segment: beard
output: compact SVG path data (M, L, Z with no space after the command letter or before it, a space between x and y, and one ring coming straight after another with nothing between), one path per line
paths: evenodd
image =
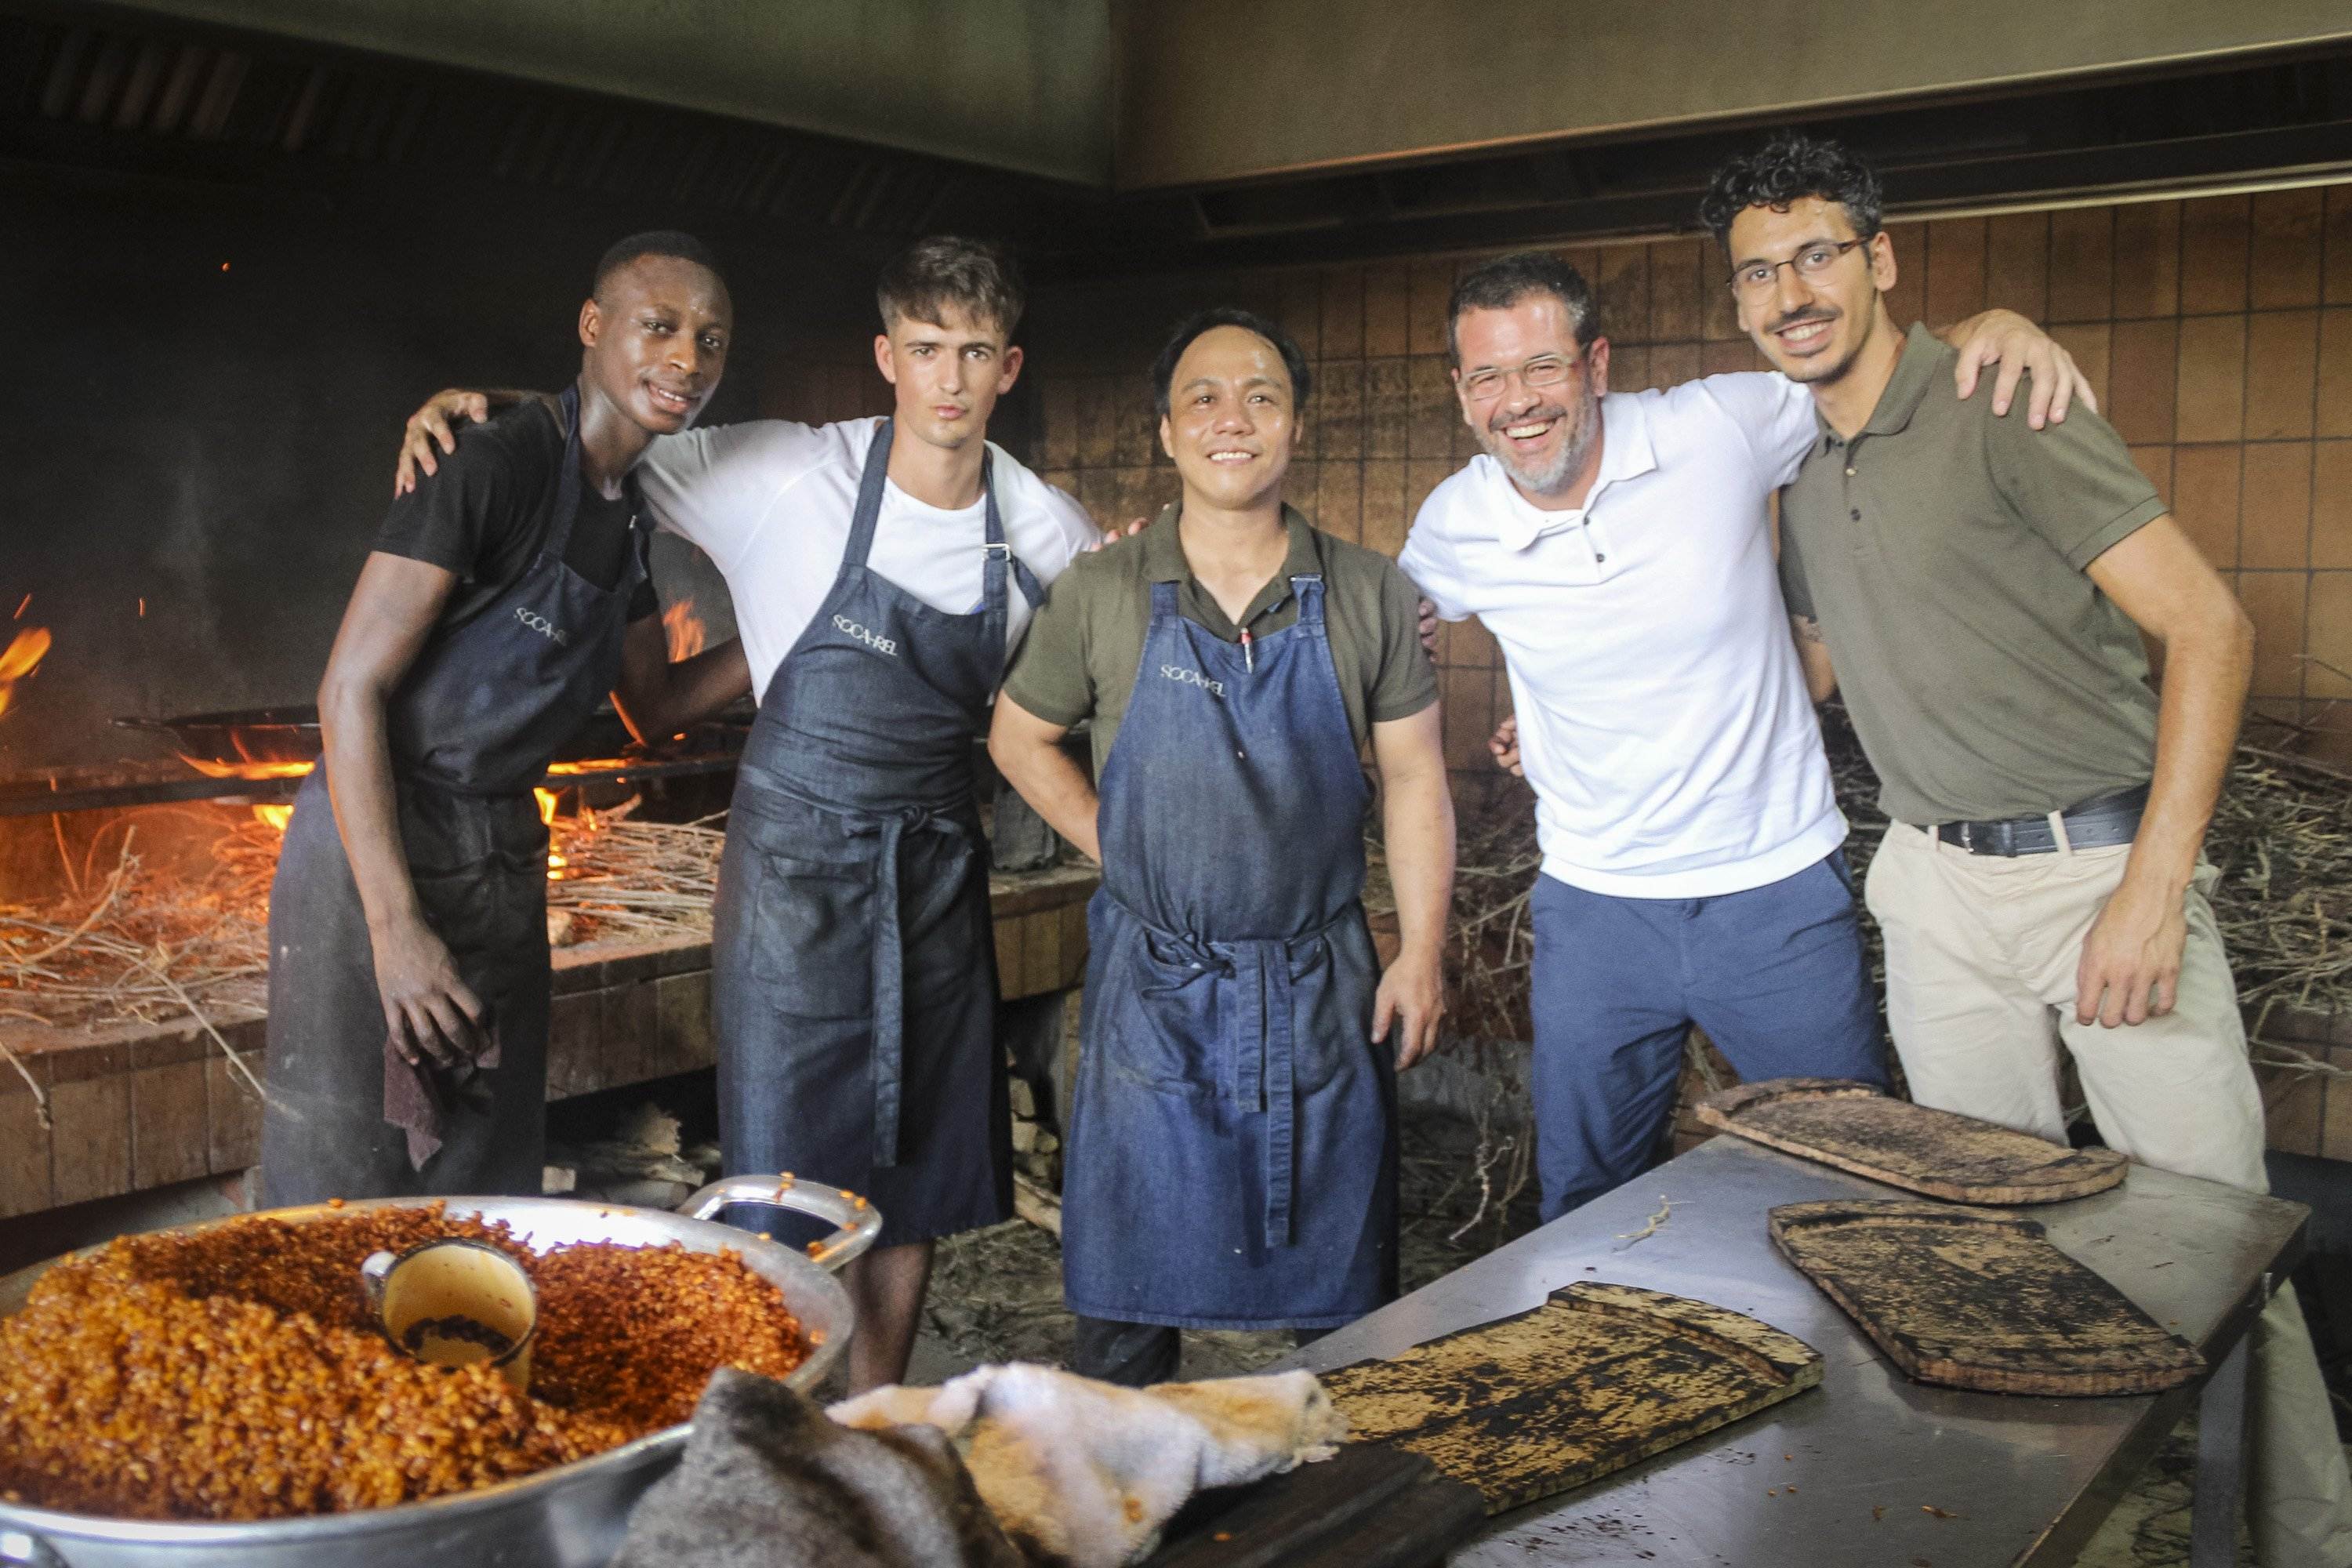
M1599 397L1586 395L1571 408L1556 405L1545 405L1511 418L1497 415L1477 432L1482 449L1496 459L1524 491L1543 495L1556 494L1569 487L1582 470L1602 429ZM1549 458L1530 461L1520 457L1503 432L1509 426L1548 420L1568 421L1568 426L1555 452Z
M1825 355L1783 363L1781 356L1768 350L1765 357L1787 378L1801 384L1815 384L1837 381L1852 368L1869 338L1874 321L1864 321L1863 331L1843 354L1833 357ZM1815 307L1795 311L1775 320L1764 330L1765 342L1777 342L1773 335L1784 328L1804 321L1835 322L1843 313L1836 310Z

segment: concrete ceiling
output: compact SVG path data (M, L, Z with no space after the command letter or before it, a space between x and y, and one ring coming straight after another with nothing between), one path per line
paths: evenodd
M2352 6L2344 0L119 0L114 8L307 40L712 113L1122 193L1217 188L1302 173L1383 167L1513 148L1564 145L1706 126L1802 120L1864 108L2007 92L2272 53L2352 45Z

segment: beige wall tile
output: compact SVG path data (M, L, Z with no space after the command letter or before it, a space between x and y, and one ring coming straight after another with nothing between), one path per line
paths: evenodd
M1446 352L1446 310L1454 279L1454 267L1449 260L1415 264L1411 274L1408 345L1407 352L1418 355L1444 355Z
M2323 303L2352 305L2352 184L2338 184L2326 188L2323 224L2322 293Z
M1281 309L1276 319L1297 342L1309 362L1322 358L1321 326L1322 289L1319 276L1312 272L1287 274L1281 280Z
M2107 417L2127 442L2168 442L2173 438L2175 402L2179 377L2179 322L2172 321L2117 321L2112 331Z
M1402 458L1407 455L1412 403L1409 360L1400 357L1368 360L1365 365L1364 395L1365 411L1365 454L1368 458Z
M2177 202L2127 204L2115 209L2113 244L2113 312L2117 320L2172 316L2179 310L2179 274L2180 207Z
M2096 207L2061 210L2051 214L2049 314L2053 321L2104 321L2113 315L2113 253L2115 209Z
M2106 407L2109 395L2112 324L2101 321L2050 327L2052 336L2073 355L2104 411ZM1993 302L2006 304L1997 299Z
M2352 699L2352 571L2321 571L2311 574L2305 631L2305 650L2314 660L2304 671L2305 698L2330 700ZM2352 1117L2347 1117L2347 1130L2352 1130Z
M1702 242L1695 239L1659 241L1647 247L1649 260L1650 338L1651 342L1696 341L1702 335L1701 277Z
M1403 266L1381 266L1366 269L1364 289L1364 353L1367 357L1404 354L1410 350L1411 271Z
M2236 444L2183 446L2175 448L2171 510L2185 531L2216 567L2228 572L2238 565L2239 504L2242 447Z
M1322 298L1320 353L1328 360L1361 357L1364 344L1364 289L1362 270L1353 266L1329 268L1321 274Z
M1650 316L1650 273L1647 247L1636 245L1618 245L1600 247L1596 254L1594 270L1587 277L1597 291L1602 332L1614 342L1641 342L1648 341Z
M1410 406L1407 455L1412 458L1451 458L1454 428L1460 418L1449 371L1449 362L1443 354L1421 354L1408 362Z
M2040 213L1997 216L1988 222L1986 305L2008 308L2039 322L2048 318L2050 215Z
M1620 345L1612 342L1609 368L1609 391L1629 392L1647 389L1656 384L1650 378L1652 351L1647 345L1637 343Z
M2313 447L2309 442L2249 443L2244 448L2241 519L2241 565L2248 569L2280 568L2302 569L2308 566Z
M2256 644L2252 696L2286 700L2300 695L2307 578L2304 573L2249 571L2237 575L2238 596L2256 628Z
M1411 519L1405 509L1406 465L1402 460L1368 459L1361 466L1361 544L1393 558L1401 550Z
M1404 518L1407 533L1431 492L1454 471L1455 466L1450 458L1416 460L1408 464ZM1403 542L1400 537L1396 550L1387 552L1393 556L1402 551Z
M2315 434L2321 437L2352 437L2352 309L2337 308L2322 311L2319 362L2315 404Z
M2316 306L2320 301L2323 212L2327 193L2320 187L2260 194L2252 197L2251 214L2252 235L2250 268L2251 303L2256 309Z
M1925 319L1927 252L1925 224L1889 224L1885 228L1893 247L1897 276L1895 287L1886 293L1886 303L1891 318L1899 326L1907 328L1912 322Z
M2352 569L2352 441L2328 440L2315 443L2313 489L2312 565L2315 568Z
M2182 204L2180 308L2184 313L2242 311L2247 308L2248 258L2251 232L2250 202L2245 195L2200 198Z
M2172 504L2174 447L2168 445L2146 445L2127 447L2127 451L2134 464L2148 480L2163 504L2169 510Z
M2179 379L2177 396L2177 438L2185 441L2237 440L2242 434L2246 368L2246 321L2242 315L2183 318L2179 322Z
M2318 313L2315 310L2261 311L2247 316L2247 339L2244 437L2250 440L2311 437L2314 430L2315 378L2318 340Z
M1362 470L1360 463L1327 461L1319 466L1314 516L1318 526L1339 537L1360 543L1362 539Z
M1927 225L1926 320L1938 328L1958 321L1984 310L1987 299L1988 225L1983 217L1937 220Z
M1493 767L1486 743L1496 721L1494 694L1496 677L1489 669L1452 668L1440 671L1443 741L1449 768L1465 771Z
M1649 384L1654 387L1668 388L1696 378L1700 374L1700 349L1696 343L1663 343L1651 346Z
M1327 360L1318 367L1314 396L1318 453L1326 459L1354 459L1363 456L1363 403L1365 373L1362 360Z

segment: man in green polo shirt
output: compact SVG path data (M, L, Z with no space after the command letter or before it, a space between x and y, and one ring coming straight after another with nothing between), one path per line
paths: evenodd
M1205 311L1177 330L1154 365L1160 434L1183 495L1134 542L1080 559L1051 589L1002 689L990 742L1000 770L1057 831L1101 861L1104 884L1089 910L1090 950L1064 1186L1064 1293L1079 1321L1073 1370L1138 1385L1175 1374L1181 1328L1329 1330L1384 1303L1397 1289L1394 1075L1432 1047L1443 1004L1440 958L1453 870L1454 836L1433 668L1418 641L1416 593L1386 557L1317 531L1281 496L1311 378L1304 354L1276 325L1243 310ZM1401 950L1382 972L1364 919L1362 820L1371 795L1360 760L1368 742L1377 766ZM1093 721L1094 780L1059 748L1069 726Z
M2109 1145L2152 1167L2264 1191L2263 1121L2230 971L2208 900L2201 841L2232 752L2252 665L2252 626L2104 420L2086 411L2037 434L1953 394L1952 353L1920 328L1898 329L1885 303L1897 267L1872 169L1837 145L1786 135L1717 171L1701 213L1726 249L1741 324L1776 366L1811 391L1822 431L1782 503L1782 584L1816 700L1841 686L1892 823L1867 875L1866 902L1885 932L1891 1032L1916 1100L2063 1141L2058 1048L2072 1055L2098 1131ZM2255 1328L2253 1540L2264 1568L2343 1568L2352 1562L2352 1498L2327 1397L2291 1286L2281 1286ZM2142 633L2165 649L2161 698L2150 685Z

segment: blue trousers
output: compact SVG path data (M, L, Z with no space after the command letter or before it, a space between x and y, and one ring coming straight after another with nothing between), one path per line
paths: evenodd
M1540 876L1532 899L1535 945L1531 996L1535 1037L1531 1075L1543 1218L1549 1220L1640 1174L1654 1163L1674 1101L1687 1027L1701 1026L1745 1081L1804 1075L1885 1083L1885 1045L1863 951L1850 878L1842 850L1777 883L1714 898L1654 900L1596 894Z

